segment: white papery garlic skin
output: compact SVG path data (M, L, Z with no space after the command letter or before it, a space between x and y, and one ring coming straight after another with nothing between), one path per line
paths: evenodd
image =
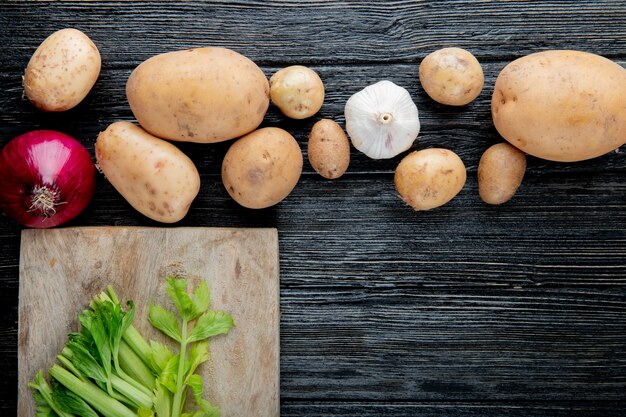
M407 90L389 81L385 80L369 86L353 95L347 102L345 108L346 129L354 147L372 159L386 159L391 158L409 149L418 135L420 128L418 110Z

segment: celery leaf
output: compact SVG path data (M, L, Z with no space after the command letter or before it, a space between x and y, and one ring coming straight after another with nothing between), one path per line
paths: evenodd
M175 306L181 318L188 321L193 320L196 313L193 303L186 291L187 283L185 279L179 279L175 277L166 277L167 284L166 285L166 291L169 297Z
M181 336L179 324L177 319L173 313L157 305L150 305L149 310L149 321L153 326L171 338L180 343L181 341Z
M203 341L205 342L200 342L194 345L190 349L188 359L186 365L185 371L185 375L191 376L195 371L200 364L207 361L209 359L208 348L208 341ZM188 377L185 383L188 383Z
M171 396L163 385L158 384L154 392L155 396L154 401L154 407L155 413L157 417L166 417L170 416L171 408Z
M189 342L199 341L216 335L228 333L228 332L234 325L234 321L232 317L225 313L211 310L208 311L198 318L192 331L187 340Z
M210 292L206 281L202 280L194 292L193 301L194 310L197 316L207 311L210 305Z
M192 390L193 396L198 406L201 408L202 412L199 416L206 417L220 417L220 412L219 408L213 405L209 401L202 399L203 389L203 385L201 376L197 374L189 375L188 384ZM197 412L193 415L196 416Z
M168 389L171 393L176 393L178 389L177 384L177 373L179 362L179 355L173 355L167 362L158 378L159 383Z
M167 363L173 355L170 349L166 346L158 342L150 340L150 351L149 356L150 364L159 374L164 369Z

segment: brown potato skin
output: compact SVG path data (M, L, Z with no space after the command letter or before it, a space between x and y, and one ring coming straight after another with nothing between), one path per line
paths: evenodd
M452 151L439 148L432 148L413 152L402 160L395 171L394 180L397 191L405 202L416 210L429 210L446 204L460 192L466 182L466 169L461 159Z
M259 209L273 206L287 197L296 185L301 175L303 163L302 153L296 140L287 132L279 128L270 127L257 130L237 140L228 150L222 163L222 181L229 195L238 203L246 208Z
M484 75L480 63L469 51L459 48L444 48L427 55L420 64L419 71L420 82L428 95L438 103L455 106L463 106L473 101L481 93L484 82Z
M488 148L481 157L478 168L478 180L479 194L482 200L487 204L498 205L508 202L515 194L522 182L526 168L526 157L524 153L518 149L507 143L499 143Z
M315 123L310 133L308 143L308 158L311 165L318 174L327 179L336 179L342 176L346 171L350 162L350 143L342 128L335 121L328 119L323 119Z
M323 105L325 94L324 84L318 74L310 68L299 65L295 65L278 70L270 79L270 96L272 103L278 107L285 116L295 119L304 119L312 116L318 112Z
M623 145L626 141L626 69L604 57L584 52L564 50L556 50L536 53L518 59L505 66L496 80L491 105L492 116L496 128L502 137L516 147L529 154L547 160L566 162L580 161L601 156Z
M128 122L115 122L108 126L106 130L100 133L95 144L96 159L99 169L122 196L138 211L151 219L165 223L174 223L185 217L200 188L200 176L194 164L185 154L172 144L151 135L135 124Z
M127 82L126 91L130 107L141 126L155 136L170 140L203 143L219 142L235 138L253 131L260 125L269 106L269 83L263 72L254 62L240 54L225 48L209 47L160 54L145 61L132 72Z
M90 38L81 31L71 28L65 28L52 34L42 42L29 61L23 79L24 93L33 104L42 111L53 112L59 112L69 110L79 104L87 95L94 85L99 75L101 67L101 57L97 48Z

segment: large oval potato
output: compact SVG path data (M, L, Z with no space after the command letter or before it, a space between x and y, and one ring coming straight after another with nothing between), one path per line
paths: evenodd
M181 220L187 213L200 188L200 177L194 164L185 154L173 145L149 134L139 127L129 122L117 122L112 124L98 136L95 147L97 163L101 171L122 196L137 210L151 219L165 223L172 223Z
M132 72L127 82L126 91L131 109L141 126L155 136L169 140L208 143L220 142L238 137L251 132L259 126L269 106L269 82L259 67L249 59L238 53L224 48L211 47L166 53L152 57L141 64Z
M101 67L101 59L98 49L89 37L79 30L67 27L52 34L42 42L29 61L23 79L24 93L37 108L44 111L57 112L69 110L79 104L87 95L94 85L99 75Z
M513 61L502 70L496 81L491 105L494 124L499 133L511 144L529 154L543 159L566 162L585 160L603 155L626 143L626 69L608 59L591 53L563 50L556 50L532 54Z
M288 196L296 185L301 175L303 163L303 156L297 141L284 129L269 127L257 130L239 139L230 147L225 156L222 167L222 179L225 187L232 198L241 205L248 208L257 209L269 207L278 203Z

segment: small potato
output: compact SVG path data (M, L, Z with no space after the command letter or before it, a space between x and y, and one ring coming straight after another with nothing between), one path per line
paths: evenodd
M329 119L322 119L315 124L310 133L308 143L308 156L311 166L323 177L329 179L335 179L341 177L347 169L350 161L350 143L342 128L335 122Z
M324 86L322 81L316 72L304 66L292 66L282 69L275 73L270 79L270 93L271 101L288 117L295 119L303 119L311 116L318 112L322 106L324 101Z
M457 106L466 105L475 99L481 92L484 82L484 77L482 69L476 58L469 52L460 48L443 48L432 53L425 57L419 66L419 79L426 93L434 100L442 104Z
M464 186L466 179L466 169L461 159L454 152L444 149L433 148L420 151L415 151L406 156L400 163L396 170L394 180L396 188L403 200L416 210L428 210L445 204L457 195Z
M187 213L200 188L200 178L197 170L192 161L181 151L173 145L149 134L139 127L129 122L117 122L112 124L98 136L95 147L97 163L101 171L122 196L137 210L151 219L165 223L172 223L181 220Z
M230 147L225 156L222 167L222 178L224 186L232 198L241 205L248 208L257 209L269 207L278 203L288 196L298 182L302 171L303 159L299 145L290 133L278 128L269 127L257 130L239 139Z
M626 143L626 69L617 63L601 56L585 52L566 50L550 50L531 54L517 59L505 66L496 79L491 104L492 117L496 129L505 140L526 153L547 160L565 162L581 161L601 156L618 148Z
M486 203L496 205L502 204L508 201L513 197L521 183L525 173L526 167L526 158L524 153L507 143L499 143L488 148L481 157L478 168L478 184L480 197Z
M24 93L33 104L41 110L51 112L65 111L78 105L87 95L94 85L99 75L101 67L101 59L98 49L88 36L76 29L68 28L57 31L49 36L37 49L28 63L23 79Z

